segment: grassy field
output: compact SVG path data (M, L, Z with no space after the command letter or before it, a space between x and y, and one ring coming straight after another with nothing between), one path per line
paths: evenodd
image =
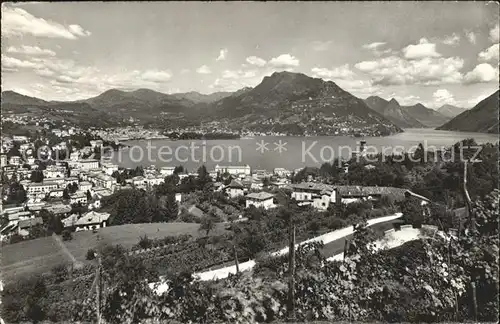
M102 244L119 244L128 248L138 243L140 237L146 235L150 238L161 238L174 235L189 234L193 236L199 236L198 228L200 224L192 223L149 223L145 224L130 224L118 226L112 226L100 229L96 234L91 231L84 231L73 233L73 240L64 242L70 253L75 257L77 261L84 262L88 249L97 247ZM27 241L1 247L0 272L3 281L9 281L20 277L35 274L39 274L50 271L55 266L61 264L67 264L72 261L64 253L52 237L45 237L34 240ZM218 224L217 228L210 234L221 234L224 230L224 224Z

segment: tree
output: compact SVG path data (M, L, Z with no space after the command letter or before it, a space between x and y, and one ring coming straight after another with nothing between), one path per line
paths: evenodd
M422 224L424 217L424 211L421 204L420 200L414 197L407 197L401 204L401 211L403 215L403 220L407 223L411 224L418 225Z
M184 172L184 170L183 166L176 166L174 169L173 174L175 174L176 175Z
M30 177L30 181L38 183L42 182L44 178L43 172L39 170L33 170L31 173Z
M178 204L175 198L175 193L171 193L167 195L166 206L166 221L171 221L176 219L178 215L179 207L178 209Z
M9 204L20 204L24 203L27 199L26 191L25 190L23 186L16 181L14 181L10 184L9 189L9 194L8 192L6 203Z
M198 168L198 178L199 188L203 188L203 186L209 182L213 181L212 180L204 164L202 166Z
M66 199L70 199L70 196L68 188L65 188L63 191L63 198Z
M42 322L46 317L45 304L43 299L46 295L47 291L45 283L42 277L35 278L34 284L27 297L26 302L26 317L34 323Z
M47 222L47 231L50 236L53 233L59 235L63 232L64 226L60 218L52 213L50 213Z
M206 236L208 236L211 230L212 231L216 226L216 221L215 217L211 216L207 216L202 219L199 229L200 231L204 231L206 232Z
M86 195L87 197L87 201L91 201L92 199L92 195L90 191L91 190L87 190Z
M63 242L64 241L68 241L72 240L72 234L70 230L68 229L64 229L62 233Z
M96 255L96 251L93 249L88 249L88 250L86 254L86 260L91 260L95 259Z

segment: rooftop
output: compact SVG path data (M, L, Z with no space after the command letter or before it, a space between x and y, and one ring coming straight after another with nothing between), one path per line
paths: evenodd
M261 192L257 193L251 193L246 196L248 198L256 200L265 200L270 199L274 197L274 195L266 192Z
M91 211L82 216L81 218L76 221L75 225L80 226L84 226L90 224L97 224L107 220L110 216L110 214L108 213L100 213L93 211Z

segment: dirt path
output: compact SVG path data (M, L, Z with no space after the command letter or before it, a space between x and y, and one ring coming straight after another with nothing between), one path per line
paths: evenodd
M60 246L61 249L64 253L69 259L72 262L75 269L77 268L81 268L83 265L82 263L77 261L76 259L72 254L67 248L66 246L59 236L54 233L53 232L52 237L56 243Z

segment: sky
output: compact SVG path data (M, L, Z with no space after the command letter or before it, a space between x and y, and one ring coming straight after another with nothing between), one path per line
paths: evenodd
M166 93L197 91L203 93L234 91L246 86L255 86L273 72L287 70L333 81L344 89L361 98L377 95L387 99L394 98L404 105L421 103L433 109L448 104L469 108L498 89L499 69L499 8L496 2L237 2L152 2L146 3L124 2L41 2L7 3L2 4L1 36L2 90L10 90L48 100L74 100L92 97L112 88L127 90L146 88Z

